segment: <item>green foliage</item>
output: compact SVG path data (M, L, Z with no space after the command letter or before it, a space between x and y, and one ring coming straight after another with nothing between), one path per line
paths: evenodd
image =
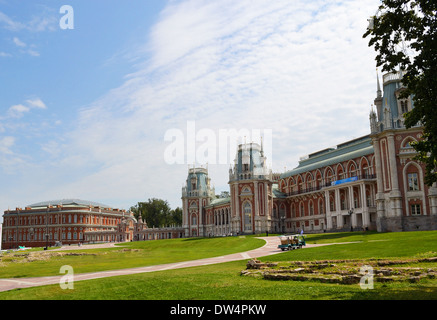
M136 205L130 208L133 213L134 211L134 216L138 219L140 213L144 222L145 220L149 227L164 227L173 225L180 226L182 223L182 208L171 209L167 201L160 199L152 198L145 202L140 202Z
M377 54L376 58L377 66L382 66L383 71L393 71L397 68L404 71L402 82L406 89L400 94L400 98L406 98L411 95L414 103L414 108L405 115L405 126L409 128L421 124L424 128L423 138L418 142L411 145L418 153L416 159L426 164L426 172L425 183L429 185L437 181L437 113L435 109L437 105L437 2L429 0L382 0L378 13L372 20L368 30L363 36L364 38L370 36L369 46L373 46ZM408 54L406 48L412 50L413 54Z

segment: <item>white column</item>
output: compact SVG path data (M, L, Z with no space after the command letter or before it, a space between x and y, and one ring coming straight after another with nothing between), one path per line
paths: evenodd
M255 216L259 216L259 211L258 194L259 193L258 186L258 182L256 181L254 181L254 193L255 205L255 209L254 207L255 214L253 216L255 219Z
M362 213L362 224L364 229L369 226L370 222L369 211L368 211L366 195L366 190L365 192L366 187L364 183L362 183L361 185L360 183L360 188Z
M332 229L332 214L330 210L330 204L329 191L326 190L325 193L325 207L326 223L326 227L328 230Z

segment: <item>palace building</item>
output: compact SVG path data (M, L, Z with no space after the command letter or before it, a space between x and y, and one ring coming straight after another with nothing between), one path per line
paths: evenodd
M123 242L141 240L149 240L173 238L178 238L183 236L182 230L175 228L148 228L146 223L142 221L141 217L137 220L130 211L115 209L103 204L79 199L64 199L37 203L24 207L5 211L3 216L2 249L18 248L18 246L35 247L53 246L57 243L64 245L76 245L84 243Z
M262 145L252 143L239 145L233 167L229 172L229 196L218 198L210 184L208 170L204 168L190 168L185 186L182 190L183 216L183 226L186 237L228 235L270 232L313 232L363 230L392 231L427 230L437 229L437 188L435 183L431 188L424 184L425 166L414 159L415 152L410 143L421 139L422 131L421 126L405 129L403 114L414 107L412 98L399 99L399 94L402 90L402 72L383 74L383 90L377 79L377 95L374 101L376 109L370 112L370 134L302 157L297 167L282 174L275 174L267 170Z
M403 114L414 107L412 98L400 99L399 95L402 90L402 72L383 74L381 90L378 78L374 109L370 113L370 134L310 154L301 158L297 167L282 174L275 174L267 168L262 143L245 143L238 146L234 163L229 170L229 191L217 198L206 168L189 168L186 183L182 190L183 227L161 228L149 228L141 218L137 220L130 211L117 209L95 202L72 199L43 202L4 212L1 242L5 249L27 246L31 247L53 245L57 242L64 244L135 241L187 237L206 237L257 233L310 232L330 232L360 230L394 231L437 230L437 184L430 187L424 183L425 166L415 159L415 152L410 143L421 139L423 130L420 125L406 130Z

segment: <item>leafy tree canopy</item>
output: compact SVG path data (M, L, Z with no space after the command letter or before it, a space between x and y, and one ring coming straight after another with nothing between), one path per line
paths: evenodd
M173 225L180 226L182 223L182 208L171 209L167 201L160 199L152 198L145 202L138 202L138 204L130 208L137 220L141 214L142 219L147 223L148 227L164 227Z
M437 0L382 0L377 13L371 20L368 29L362 37L370 37L369 46L373 46L377 53L376 60L378 67L382 66L382 70L390 72L397 70L402 70L403 74L402 82L406 89L401 93L400 98L406 98L411 95L415 106L411 111L405 114L405 127L410 128L419 124L423 126L423 139L412 145L418 154L416 158L425 164L426 170L425 183L429 185L437 181L437 64L437 20L436 16L437 6Z

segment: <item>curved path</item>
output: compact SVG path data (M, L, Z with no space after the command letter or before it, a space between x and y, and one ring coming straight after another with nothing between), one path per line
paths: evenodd
M104 271L89 273L74 274L74 281L88 280L115 276L126 275L149 272L167 270L196 266L200 266L240 260L256 258L275 254L283 252L277 247L280 242L278 237L259 237L267 242L265 245L259 248L244 252L209 258L158 265L125 269ZM14 289L56 284L60 283L61 278L65 276L65 275L42 277L25 278L15 279L0 279L0 291L6 291ZM307 244L306 248L310 247L321 246L316 244ZM86 246L79 248L84 250L88 247ZM71 249L77 249L77 247L75 248L71 247Z

